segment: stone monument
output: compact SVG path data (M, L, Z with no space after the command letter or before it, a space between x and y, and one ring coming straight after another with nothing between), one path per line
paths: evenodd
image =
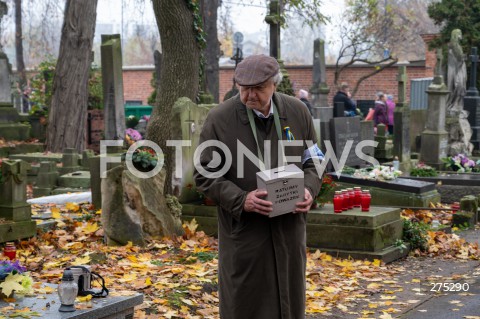
M25 140L29 138L30 126L18 123L19 119L18 109L14 108L12 97L12 69L7 56L2 50L0 45L0 137L9 140ZM2 18L7 12L7 6L4 1L0 1L0 26Z
M325 45L324 40L319 39L315 39L314 42L313 67L313 84L309 91L312 96L312 103L313 107L328 107L328 95L330 90L326 82L326 75L325 52Z
M467 91L466 95L464 99L464 108L468 113L468 120L472 130L472 135L471 142L473 145L475 151L480 151L480 98L478 90L476 86L477 82L477 76L478 56L476 47L472 47L471 52L470 58L471 62L470 73L470 85Z
M101 55L104 104L105 140L110 140L123 139L125 134L125 122L123 88L122 61L121 42L119 34L108 35L102 34Z
M470 142L472 131L468 119L468 114L464 109L464 98L466 91L466 80L467 74L463 51L460 42L462 35L461 30L455 28L451 34L451 39L449 44L447 78L447 87L450 92L448 97L447 104L446 124L445 128L448 133L449 142L448 140L449 147L447 151L447 156L453 156L459 154L471 155L474 146Z
M398 102L394 111L394 140L393 155L398 157L400 164L400 168L402 171L409 172L411 163L410 160L410 116L411 112L409 104L406 101L407 78L406 69L408 62L404 63L399 62L398 64L399 68L397 77L398 85Z
M36 232L36 223L31 220L31 207L26 201L27 197L26 193L27 175L27 171L31 165L21 160L8 160L2 162L1 168L0 189L0 242L12 241L35 236Z
M438 49L436 54L437 58L435 70L435 76L433 81L428 88L427 92L428 96L428 106L427 115L428 113L425 129L421 135L421 143L420 160L426 164L441 170L443 166L442 158L445 158L448 145L448 134L445 129L445 122L447 98L449 92L441 74L442 66L442 50Z

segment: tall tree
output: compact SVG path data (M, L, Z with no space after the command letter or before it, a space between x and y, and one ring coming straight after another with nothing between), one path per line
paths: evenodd
M205 41L198 28L193 27L201 25L201 15L199 6L195 0L153 0L152 2L161 39L163 59L162 59L159 85L157 92L156 104L147 128L147 138L160 146L164 152L166 169L167 174L164 189L164 194L172 194L172 174L174 167L174 151L172 147L167 147L165 142L171 138L172 125L171 121L173 105L178 98L185 97L195 100L198 92L200 59L200 53Z
M16 58L19 88L22 90L25 88L27 83L25 71L25 67L23 51L23 43L22 20L22 0L15 0L15 38Z
M214 97L214 100L217 104L219 100L219 59L221 54L220 47L220 43L218 39L217 22L217 12L220 5L220 0L201 0L201 11L203 19L203 23L206 35L206 45L204 53L205 57L205 80L206 88L210 94Z
M84 136L87 108L89 71L92 60L92 46L95 29L96 11L98 0L87 0L81 1L67 0L61 39L59 57L57 62L53 85L53 93L51 106L49 112L47 135L47 151L60 152L67 148L75 148L80 151L84 149Z
M428 7L428 15L432 18L436 25L441 26L440 36L431 43L432 47L440 47L447 44L450 41L451 33L454 29L460 29L462 32L462 46L464 52L470 52L470 47L475 46L480 47L480 2L476 0L443 0L441 1L431 3Z

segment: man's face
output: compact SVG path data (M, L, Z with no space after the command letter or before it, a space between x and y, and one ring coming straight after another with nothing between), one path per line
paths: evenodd
M263 113L268 112L270 105L270 101L272 97L275 90L275 86L272 80L270 79L265 82L256 86L240 86L240 98L243 104L252 109L255 109Z

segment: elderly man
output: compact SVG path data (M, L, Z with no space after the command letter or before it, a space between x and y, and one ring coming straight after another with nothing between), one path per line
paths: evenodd
M289 140L317 141L310 114L298 99L274 91L282 78L277 61L273 58L263 55L254 55L243 60L235 69L235 81L240 87L240 93L212 109L207 116L200 138L200 143L211 140L223 142L232 154L232 162L226 172L212 176L195 171L194 175L197 188L218 204L219 279L220 317L224 319L296 319L305 317L306 222L306 215L322 183L313 161L314 157L322 159L323 155L315 144L308 148L306 142L298 146L288 146ZM267 191L257 189L256 174L262 166L256 161L252 162L248 158L243 161L237 160L238 151L237 146L241 143L260 159L270 150L264 150L264 141L270 140L271 168L279 166L282 157L277 156L279 139L284 140L286 158L298 157L301 161L288 163L296 165L304 171L305 196L296 205L295 211L269 219L273 204L265 199ZM217 173L227 161L225 154L213 156L220 149L211 147L205 149L200 155L199 164L204 172Z

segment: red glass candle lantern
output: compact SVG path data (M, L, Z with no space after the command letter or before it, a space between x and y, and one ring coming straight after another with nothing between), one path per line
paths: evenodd
M13 242L7 242L4 249L4 255L10 259L11 260L15 260L16 258L16 248Z
M334 213L341 213L343 209L343 196L341 191L336 191L333 199L334 209Z
M348 210L348 206L349 198L350 197L348 191L345 189L343 189L342 192L343 199L342 204L342 210L344 211Z
M451 205L452 211L452 213L455 214L460 208L460 204L459 202L455 202Z
M349 188L347 189L349 193L349 203L348 207L349 209L353 209L354 205L355 198L355 194L353 188Z
M361 187L354 187L354 195L355 193L354 202L354 207L361 207L361 196L362 194Z
M371 198L371 196L369 190L364 190L362 191L361 206L361 211L366 212L368 212L370 208Z

